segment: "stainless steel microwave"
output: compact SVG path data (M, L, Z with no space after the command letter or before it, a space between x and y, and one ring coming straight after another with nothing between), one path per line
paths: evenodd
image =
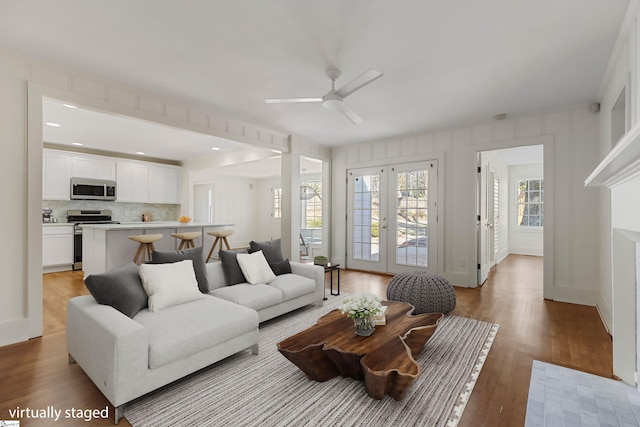
M103 180L84 178L71 178L71 189L70 198L73 200L97 200L112 201L116 200L116 182L109 180Z

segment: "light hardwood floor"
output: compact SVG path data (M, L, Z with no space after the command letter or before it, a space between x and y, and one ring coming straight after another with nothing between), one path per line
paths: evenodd
M494 268L484 286L476 289L456 288L457 306L453 314L500 324L500 329L480 375L459 426L522 426L524 421L532 361L536 359L565 366L603 376L612 378L612 345L595 308L585 306L547 301L542 298L542 258L512 255ZM113 410L105 399L77 365L68 365L67 360L64 323L66 302L72 296L87 293L82 281L82 272L64 272L44 275L44 337L0 348L0 363L2 378L0 389L0 419L9 419L8 410L20 407L44 409L50 406L60 409L103 409L109 405L109 420L51 422L23 423L24 426L71 425L85 426L112 425ZM341 289L342 293L372 292L384 297L390 276L353 271L341 271ZM124 418L119 425L129 426Z

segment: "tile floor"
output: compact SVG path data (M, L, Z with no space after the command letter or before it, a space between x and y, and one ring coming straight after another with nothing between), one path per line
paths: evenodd
M525 427L543 426L548 427L575 427L579 426L592 427L621 427L640 426L640 390L621 382L534 360L528 399L525 423Z

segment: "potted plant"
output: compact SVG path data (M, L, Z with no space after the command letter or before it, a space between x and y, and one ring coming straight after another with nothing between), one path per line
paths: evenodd
M375 331L375 316L382 312L381 298L375 295L363 294L356 296L348 296L343 299L343 304L337 308L348 317L353 319L357 335L364 336L369 336Z

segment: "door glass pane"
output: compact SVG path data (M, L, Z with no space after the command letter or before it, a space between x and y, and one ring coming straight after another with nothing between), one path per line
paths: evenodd
M379 261L379 187L380 175L362 175L355 176L353 180L354 202L352 215L353 219L353 259L372 261Z
M405 172L397 172L396 177L396 263L400 265L428 267L428 249L427 245L428 237L428 170L416 170Z

